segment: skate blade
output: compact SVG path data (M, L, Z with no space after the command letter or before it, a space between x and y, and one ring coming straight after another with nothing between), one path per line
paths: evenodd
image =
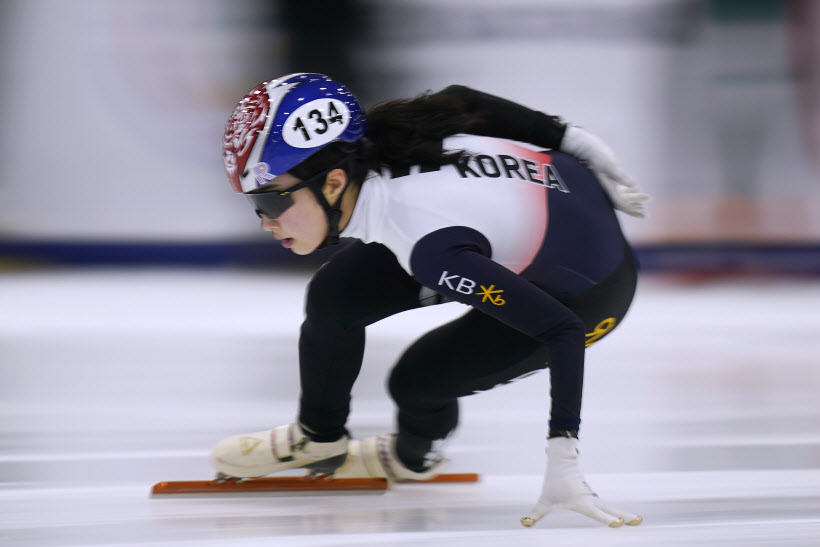
M402 481L398 484L417 484L440 483L474 483L480 481L480 475L475 473L445 473L437 475L425 480L414 480Z
M325 476L316 477L304 476L296 477L267 477L248 479L236 479L201 481L166 481L155 484L152 489L152 497L178 496L189 497L237 496L258 495L314 495L383 494L389 487L387 479L371 478L338 479Z

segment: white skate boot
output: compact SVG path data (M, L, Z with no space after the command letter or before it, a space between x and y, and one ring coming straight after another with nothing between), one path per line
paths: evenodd
M306 468L313 474L331 474L346 461L349 439L347 435L334 442L321 443L312 441L307 437L298 422L266 431L237 435L224 439L217 444L211 455L211 464L219 472L221 477L251 478L260 477L290 469L299 468Z
M395 435L382 435L361 440L351 440L348 445L347 461L332 474L336 478L385 478L392 482L400 482L426 480L440 474L449 461L441 457L437 458L430 467L423 472L414 472L402 464L395 451Z

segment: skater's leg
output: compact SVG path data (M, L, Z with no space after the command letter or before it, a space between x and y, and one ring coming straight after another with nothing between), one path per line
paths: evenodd
M306 316L300 336L300 370L302 393L298 422L270 430L232 436L219 442L212 453L211 463L221 474L238 477L256 477L295 468L304 468L330 474L345 461L349 443L344 426L348 415L351 388L359 372L363 355L365 326L401 311L419 306L420 285L401 268L393 254L381 245L365 245L357 240L339 252L314 276L307 293Z
M339 252L315 274L308 288L306 300L306 318L302 325L299 343L301 390L299 420L309 437L320 442L334 441L342 436L349 412L350 392L360 370L364 350L366 326L399 312L420 306L419 297L421 286L401 267L392 253L380 244L365 244L355 241Z
M391 394L399 407L396 449L400 460L411 469L421 469L434 441L445 437L456 427L458 420L458 397L488 390L495 386L546 367L547 352L542 344L483 313L473 310L461 317L426 334L407 349L391 373L389 384Z
M430 332L413 344L400 359L389 379L391 392L399 407L397 449L400 459L413 468L420 468L435 439L443 439L458 423L457 398L486 390L546 367L549 355L548 349L536 341L484 314L474 310L456 320ZM608 334L624 317L634 296L638 266L628 248L622 263L597 286L563 303L585 323L587 345L593 344Z

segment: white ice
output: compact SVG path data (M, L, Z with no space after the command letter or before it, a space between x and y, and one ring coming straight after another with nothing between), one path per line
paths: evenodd
M297 339L307 275L226 269L17 270L0 274L0 546L148 545L293 545L297 546L382 545L722 545L820 546L820 280L724 280L685 283L645 276L635 303L622 326L588 352L582 434L582 465L591 484L610 504L643 515L642 526L611 529L568 511L556 511L528 530L517 522L537 499L543 470L549 384L546 372L462 401L462 424L447 448L453 470L481 473L478 485L401 485L383 495L150 499L149 486L158 481L212 478L206 455L220 437L291 422L298 398ZM456 303L402 314L370 327L364 369L355 389L350 429L358 437L392 430L392 407L384 387L385 376L401 349L427 329L465 311Z

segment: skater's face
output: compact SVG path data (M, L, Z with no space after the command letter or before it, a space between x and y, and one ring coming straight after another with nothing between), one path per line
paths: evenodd
M274 238L281 241L284 247L299 255L305 255L314 251L326 238L329 230L327 216L310 188L301 188L290 194L293 204L286 209L275 219L260 214L262 229L272 233ZM347 180L344 171L336 169L328 173L322 192L330 204L336 203ZM299 180L291 175L284 174L271 181L270 187L278 191L283 191L297 184Z

